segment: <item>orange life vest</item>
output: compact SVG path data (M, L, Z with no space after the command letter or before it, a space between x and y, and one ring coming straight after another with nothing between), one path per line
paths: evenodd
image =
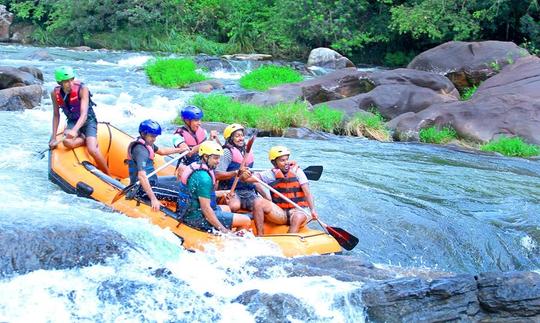
M272 170L276 178L274 182L270 183L269 185L297 204L302 207L308 207L309 205L296 175L296 171L299 170L297 166L289 170L289 171L285 176L280 169L275 168ZM294 207L292 204L286 201L277 194L273 192L271 193L272 201L274 203L284 210L293 209Z

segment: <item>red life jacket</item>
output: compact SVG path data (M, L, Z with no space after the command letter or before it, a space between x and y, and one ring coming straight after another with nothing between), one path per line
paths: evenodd
M276 168L272 170L276 178L274 182L270 183L269 185L297 204L302 207L308 207L309 205L296 175L296 171L298 170L298 166L291 169L285 176L280 169ZM292 204L286 201L277 194L273 192L271 192L272 201L281 208L285 210L296 208Z
M206 140L206 131L201 127L200 126L194 134L190 129L189 129L185 126L183 126L178 128L175 132L175 134L179 134L183 137L185 142L188 146L190 148L194 147L194 146L198 145Z
M62 96L61 86L56 86L54 90L55 100L57 104L62 110L66 116L70 120L78 120L80 116L81 111L80 90L84 85L80 81L75 81L71 87L69 95L65 97ZM89 93L88 118L95 118L95 114L92 108L95 104L90 98L91 94Z

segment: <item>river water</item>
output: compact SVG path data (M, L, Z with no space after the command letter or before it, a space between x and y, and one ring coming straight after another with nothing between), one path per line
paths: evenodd
M279 255L272 247L238 240L223 252L193 253L183 250L174 235L141 219L132 219L111 211L96 202L67 194L47 180L47 160L39 158L34 152L46 149L51 127L52 105L45 97L40 107L22 112L0 112L0 143L5 152L0 157L0 226L31 230L38 225L46 228L58 225L87 226L117 232L130 243L126 257L114 257L101 264L69 269L42 270L0 278L0 321L19 322L38 321L194 321L249 322L255 318L243 305L230 302L243 292L255 288L270 293L290 294L314 308L316 321L353 322L363 321L363 307L349 307L347 302L333 302L359 287L354 283L344 283L329 277L288 277L285 267L276 269L269 278L258 277L247 263L260 255ZM383 143L357 138L344 137L324 141L275 138L258 138L254 148L257 167L270 167L265 156L270 146L277 144L287 145L301 166L324 165L324 173L320 180L311 184L320 216L326 223L343 228L361 239L358 247L346 254L362 258L386 268L475 273L485 271L540 270L540 161L472 154L443 147L411 143ZM168 131L158 138L158 144L169 145L174 127L170 122L194 93L160 88L150 85L141 67L153 55L148 53L102 51L80 52L65 49L0 45L0 66L33 66L43 70L47 92L54 87L53 70L60 65L73 65L80 78L91 87L99 121L109 122L134 135L140 121L149 117L158 120ZM96 291L108 284L125 284L126 280L138 286L135 296L123 301L112 301ZM237 89L236 81L245 70L233 72L218 71L210 75ZM182 284L174 284L149 273L148 268L165 268ZM31 59L36 51L47 51L54 60L44 61Z

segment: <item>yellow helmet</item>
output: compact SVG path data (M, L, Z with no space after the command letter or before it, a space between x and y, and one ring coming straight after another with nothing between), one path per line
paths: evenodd
M205 155L217 155L222 156L224 152L223 153L223 148L217 143L213 141L207 140L202 143L199 147L199 154L200 156Z
M287 147L283 146L273 146L269 151L269 159L270 161L274 161L275 159L285 155L289 155L291 154Z
M238 130L243 130L245 129L242 125L238 124L229 124L224 130L223 135L226 141L232 134L232 133Z

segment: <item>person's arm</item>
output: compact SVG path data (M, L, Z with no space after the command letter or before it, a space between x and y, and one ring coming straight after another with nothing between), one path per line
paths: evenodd
M190 149L189 148L184 142L177 147L165 147L159 148L156 152L157 154L162 155L168 155L176 153L181 153L186 151Z
M316 219L318 218L318 215L315 209L314 200L309 187L309 181L306 176L302 169L298 168L296 172L296 176L301 186L302 191L303 191L313 218Z
M52 132L49 144L50 147L53 148L57 145L56 140L56 136L58 129L60 117L59 109L58 105L56 101L56 96L53 89L51 93L51 98L53 106L53 111L52 128Z
M214 211L211 206L211 202L209 198L199 197L199 201L203 215L212 226L221 232L226 233L231 231L221 224L221 223L218 219Z
M152 189L149 181L145 171L144 170L140 170L137 172L137 176L141 186L149 198L151 202L151 206L153 211L159 211L159 210L162 205L156 197Z
M74 127L66 132L66 137L71 138L77 138L79 129L84 125L86 121L88 116L89 98L89 89L85 86L80 87L80 115Z
M231 153L229 149L224 149L224 155L221 157L220 162L217 167L215 171L216 180L220 181L225 180L227 180L235 177L238 172L238 170L231 171L227 171L227 169L232 161L232 157Z

